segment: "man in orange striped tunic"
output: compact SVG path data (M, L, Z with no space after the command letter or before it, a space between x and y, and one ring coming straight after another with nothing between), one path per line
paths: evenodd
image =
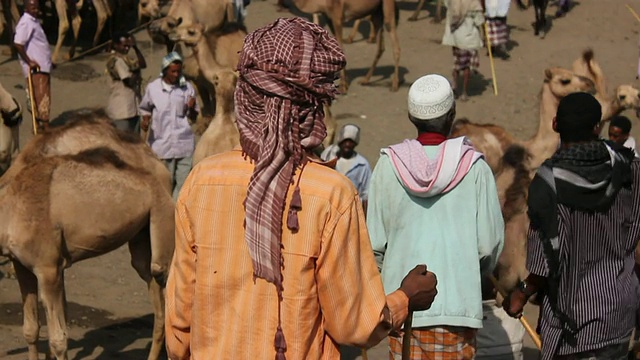
M344 54L334 38L321 28L300 18L281 19L248 35L243 48L238 69L240 74L235 94L237 122L241 138L241 148L203 160L192 171L184 185L176 204L176 249L167 284L166 341L169 359L340 359L338 344L368 347L376 344L392 330L400 328L409 311L429 308L436 294L436 277L422 265L418 265L407 275L398 290L386 296L372 251L358 193L347 178L311 158L311 150L320 144L326 135L323 106L330 103L337 91L333 83L345 63Z

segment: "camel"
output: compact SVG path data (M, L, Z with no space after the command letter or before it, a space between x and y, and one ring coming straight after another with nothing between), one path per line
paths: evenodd
M215 115L213 119L202 135L196 146L192 159L192 166L195 167L198 162L209 156L231 150L240 144L240 138L236 123L234 109L234 92L237 79L235 72L229 69L220 69L215 73L216 89L216 106Z
M162 180L169 177L168 171L161 177L157 176L157 166L147 166L152 163L164 166L138 137L117 130L106 122L94 120L79 120L37 135L15 160L22 166L13 167L2 177L0 187L0 211L1 215L0 246L2 254L11 257L23 297L23 333L28 344L29 360L38 360L37 342L39 334L38 309L37 303L39 292L46 311L50 352L57 359L67 359L67 337L64 286L64 269L79 261L106 253L128 243L133 266L141 278L147 282L155 313L153 339L148 359L158 359L162 347L164 334L164 305L163 288L173 251L174 205L170 193ZM75 136L85 134L94 139L110 139L114 148L103 146L77 146ZM116 146L132 153L124 155L137 162L127 162Z
M18 10L17 5L15 0L2 0L0 2L2 17L0 17L0 36L4 34L5 27L8 32L8 38L13 40L14 36L15 28L20 18L20 14ZM16 56L15 49L12 47L10 47L11 55L12 57Z
M558 145L559 138L552 128L552 121L559 102L562 97L574 92L594 90L594 84L590 79L576 75L571 71L556 67L545 69L545 78L541 93L539 130L534 137L522 143L532 155L530 162L531 168L535 169L554 152ZM494 173L499 173L503 155L507 148L518 141L502 127L490 124L474 124L467 121L457 121L450 136L455 137L464 135L470 138L476 148L485 155L485 159Z
M610 96L608 91L606 79L600 66L594 58L594 53L592 49L586 49L583 53L581 57L575 60L572 65L572 70L578 75L586 77L594 81L596 90L596 98L602 106L602 121L607 122L616 116L621 114L624 110L633 108L637 111L640 111L640 91L631 85L621 85L616 88L614 96Z
M196 128L197 133L202 134L207 128L210 117L215 113L213 107L217 100L210 98L215 92L215 85L217 81L217 74L220 70L227 69L234 70L239 61L239 53L242 49L243 43L247 33L246 29L243 25L235 23L229 23L219 30L205 34L203 24L197 24L176 28L169 34L169 38L176 43L183 43L190 51L190 56L185 56L184 61L189 62L187 71L188 77L196 83L203 102L203 107L207 107L200 119ZM209 96L206 100L203 95Z
M343 41L348 44L352 43L358 31L361 21L364 20L368 21L370 25L370 32L366 42L370 43L376 43L376 33L372 30L374 30L373 22L372 24L370 17L366 17L362 19L357 19L354 21L352 29L349 36ZM432 22L440 23L442 19L442 0L436 0L436 11L435 18ZM426 0L419 0L416 9L412 15L408 19L408 21L416 21L423 6ZM313 15L314 24L315 23L319 25L319 19L317 13Z
M505 241L503 251L499 257L495 272L502 288L508 290L514 289L519 280L528 276L525 266L526 258L526 236L529 222L526 202L529 182L539 166L554 153L559 144L559 136L553 129L552 124L560 99L571 93L585 91L592 92L596 90L592 80L579 76L568 70L560 68L550 68L545 70L545 78L541 92L539 129L530 140L520 141L497 125L478 125L465 121L455 123L451 138L464 135L470 138L476 148L483 153L494 174L505 225Z
M169 4L172 0L140 0L138 6L138 17L140 24L146 20L157 19L163 16L166 16L167 11L164 11L167 4Z
M371 77L384 50L384 40L382 35L383 25L389 32L393 49L394 65L394 72L392 76L391 91L397 91L399 86L399 69L400 47L396 29L398 17L397 6L393 0L367 0L358 2L354 0L342 0L329 2L318 0L293 0L293 4L300 11L307 14L322 13L330 19L335 37L339 44L343 48L343 22L364 18L370 15L373 26L373 32L377 38L378 48L373 63L361 83L363 85L369 84ZM341 72L340 90L344 95L348 89L348 82L345 68Z
M237 74L232 69L221 69L215 73L216 101L216 114L211 122L196 145L192 161L194 168L198 162L207 157L227 151L231 150L240 144L239 133L236 124L234 109L234 92L237 80ZM327 130L327 135L322 145L326 147L332 144L335 132L337 126L335 118L331 114L330 107L325 105L323 108L325 113L325 123Z
M154 41L169 45L168 35L175 29L180 26L189 26L198 23L203 25L206 32L213 31L218 29L228 22L236 22L233 5L230 0L173 0L166 16L152 22L149 26L149 30L153 35Z
M17 100L0 84L0 113L1 117L0 124L0 175L2 175L9 167L13 159L17 156L19 149L19 125L22 119L22 110Z

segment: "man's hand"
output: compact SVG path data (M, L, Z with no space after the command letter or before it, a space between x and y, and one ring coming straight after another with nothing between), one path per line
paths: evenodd
M128 44L131 48L135 48L137 45L135 37L132 35L130 36L129 36L127 40L128 40Z
M40 68L39 64L35 61L31 59L28 61L28 65L31 70L36 69L36 70Z
M196 98L194 97L189 97L188 101L187 102L187 106L189 109L193 109L195 106L196 102Z
M520 318L523 314L523 310L527 300L527 296L523 292L518 289L516 289L509 294L503 301L503 308L508 315L514 318Z
M419 311L426 310L430 308L437 294L437 279L434 273L427 271L426 265L418 265L406 275L401 284L400 289L402 291L406 294L409 299L409 311Z
M143 131L148 131L149 129L150 121L150 117L143 116L141 121L140 126Z

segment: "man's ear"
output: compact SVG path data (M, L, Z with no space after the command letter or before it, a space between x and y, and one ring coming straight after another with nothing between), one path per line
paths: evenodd
M555 132L558 132L557 127L557 118L554 116L552 123L552 127Z
M601 121L594 126L593 133L594 135L599 136L601 132L603 125L604 127L604 123L605 122Z

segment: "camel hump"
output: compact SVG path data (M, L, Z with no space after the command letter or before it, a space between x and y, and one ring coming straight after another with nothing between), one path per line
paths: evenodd
M526 149L521 145L517 144L513 144L508 147L505 151L503 158L503 163L508 165L516 169L526 168L526 162L530 155Z
M132 169L132 167L120 158L120 156L113 150L107 147L97 147L91 149L85 150L77 154L69 155L68 158L74 161L96 167L110 165L118 169Z

